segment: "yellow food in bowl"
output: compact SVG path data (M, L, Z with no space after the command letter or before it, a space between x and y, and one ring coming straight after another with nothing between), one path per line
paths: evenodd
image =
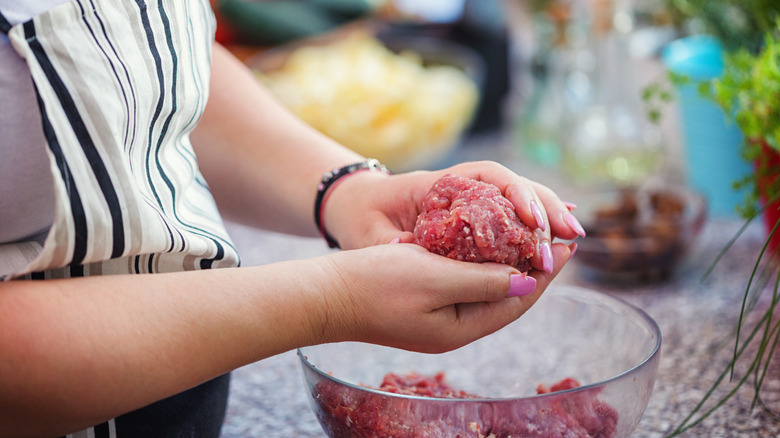
M374 38L365 36L352 36L324 46L305 46L294 50L281 68L260 75L274 95L298 116L318 130L365 156L377 158L394 170L407 170L423 164L441 156L453 147L461 133L471 120L478 101L477 85L459 68L449 65L425 66L420 56L411 51L395 54Z

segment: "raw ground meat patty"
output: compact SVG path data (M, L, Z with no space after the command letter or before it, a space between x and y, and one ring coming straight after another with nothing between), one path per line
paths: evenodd
M415 243L424 247L431 252L457 260L480 263L485 262L497 262L511 265L523 272L528 272L531 268L530 258L534 253L538 239L531 229L520 221L510 201L504 197L498 188L491 184L455 175L447 174L435 182L424 200L422 211L417 219L414 231Z

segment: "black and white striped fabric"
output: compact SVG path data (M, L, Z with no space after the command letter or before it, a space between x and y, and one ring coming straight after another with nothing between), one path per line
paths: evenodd
M215 25L208 3L202 1L146 1L78 0L60 6L9 29L8 36L16 50L28 63L36 89L55 182L56 207L54 223L41 250L30 264L6 277L30 276L43 278L101 274L162 272L238 265L238 256L227 236L210 193L199 172L188 135L198 120L207 99L211 42Z
M7 34L14 48L27 62L35 86L54 184L56 204L54 222L43 244L24 242L1 245L0 263L6 254L24 254L24 265L0 273L0 279L34 278L39 279L95 275L163 272L237 266L240 261L219 217L216 205L200 173L188 136L204 110L208 94L211 46L214 34L214 18L207 0L72 0L13 27L0 15L0 30ZM217 436L224 413L229 378L228 374L179 395L68 437Z

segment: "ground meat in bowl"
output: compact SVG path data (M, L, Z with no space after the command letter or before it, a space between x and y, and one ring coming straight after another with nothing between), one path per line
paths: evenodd
M320 381L313 387L313 398L318 407L316 411L319 421L330 438L537 438L563 437L570 438L611 438L616 435L619 416L616 409L599 398L600 388L594 388L578 393L563 393L542 398L486 401L474 400L477 396L454 388L447 383L442 372L432 376L413 373L407 375L391 373L385 376L379 390L385 392L425 397L455 399L460 401L444 403L427 403L418 399L387 396L330 381ZM550 386L540 385L536 392L548 394L581 386L576 380L568 378Z
M531 229L520 221L511 202L505 198L497 187L491 184L455 175L447 174L435 182L424 200L422 211L417 219L414 231L414 241L431 252L457 260L480 263L485 262L497 262L511 265L523 272L528 272L531 268L531 259L537 244L537 236Z

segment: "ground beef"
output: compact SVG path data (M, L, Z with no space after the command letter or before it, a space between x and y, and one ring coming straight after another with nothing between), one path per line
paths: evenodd
M567 394L523 401L520 405L500 401L475 403L467 400L421 405L420 400L394 397L343 386L331 381L321 381L314 386L314 398L319 407L317 415L328 436L339 438L495 438L526 437L613 438L617 431L618 411L598 398L599 387L576 394ZM478 396L454 389L445 381L443 372L430 377L417 374L401 375L392 373L385 376L379 390L397 393L424 396L429 393L439 398L468 399ZM579 383L575 379L568 378L548 387L541 384L537 390L545 393L578 387ZM458 422L458 418L467 420Z
M392 373L387 373L378 389L385 392L410 395L440 398L457 398L461 399L472 398L479 398L479 396L468 393L464 391L455 389L446 382L444 373L440 372L432 376L428 376L416 373L411 373L403 375Z
M494 185L454 175L448 174L436 181L425 198L422 210L417 219L414 231L415 242L434 253L458 260L472 262L498 262L513 266L523 272L528 272L531 268L530 259L534 253L537 243L537 237L531 229L520 221L511 202Z

